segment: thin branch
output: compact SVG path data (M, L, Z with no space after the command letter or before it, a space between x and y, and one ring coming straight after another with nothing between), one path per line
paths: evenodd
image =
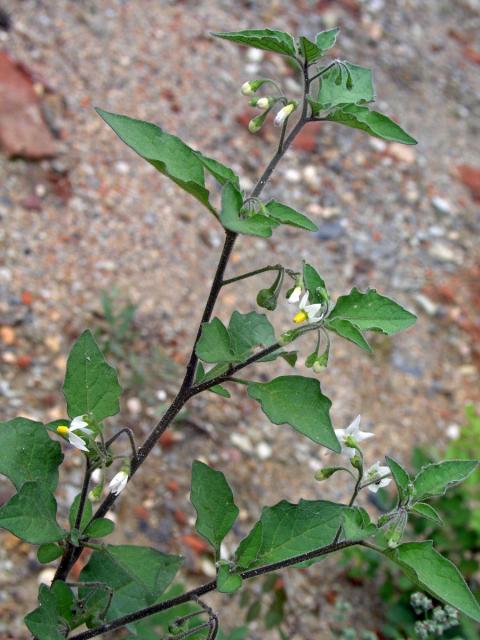
M110 438L110 439L105 442L105 447L107 450L109 446L123 434L126 433L130 443L132 454L132 460L135 460L137 456L137 451L135 442L133 432L129 427L124 427Z
M164 601L118 618L93 629L72 636L70 640L88 640L99 635L127 625L159 612L167 610L198 598L216 589L216 580L213 580L199 587L172 599ZM241 572L240 576L245 580L269 573L329 554L348 547L358 545L360 541L341 541L343 542L332 543L321 548L284 560Z
M223 286L245 279L249 278L262 273L270 271L277 271L282 269L282 265L271 265L261 268L227 279L223 280L222 285Z

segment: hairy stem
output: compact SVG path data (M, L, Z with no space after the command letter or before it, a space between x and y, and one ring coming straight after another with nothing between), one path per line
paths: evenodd
M196 599L216 589L217 583L215 579L175 598L170 599L121 617L92 629L73 636L69 640L86 640L142 619L159 612L167 610L179 605ZM245 580L276 571L313 559L323 556L348 547L358 545L359 541L343 541L332 543L324 547L280 561L252 569L241 572L240 576Z

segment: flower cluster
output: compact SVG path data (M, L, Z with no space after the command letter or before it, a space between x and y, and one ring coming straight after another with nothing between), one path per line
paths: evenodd
M241 88L241 93L246 96L251 98L249 105L262 110L261 114L251 119L247 127L251 133L257 133L262 127L271 109L279 102L283 105L277 113L274 119L274 125L279 127L285 124L290 116L298 108L298 102L295 100L288 100L282 93L276 83L269 79L259 79L248 81L243 84ZM256 98L255 94L264 84L273 84L279 95L269 95Z

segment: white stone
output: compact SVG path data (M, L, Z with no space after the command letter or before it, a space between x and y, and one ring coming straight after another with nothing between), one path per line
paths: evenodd
M256 447L256 451L258 456L261 460L265 460L270 458L272 454L272 449L269 444L263 441L259 443L258 443Z
M446 199L439 197L434 197L431 202L434 208L438 213L446 215L452 214L452 209L450 203Z

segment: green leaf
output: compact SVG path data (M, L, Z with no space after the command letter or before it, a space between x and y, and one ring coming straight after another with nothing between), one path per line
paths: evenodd
M411 507L410 511L422 517L432 521L439 526L443 526L443 521L441 517L435 509L431 505L421 502L419 502Z
M221 562L218 567L217 580L217 590L222 593L233 593L242 587L242 579L240 575L231 571L231 568L227 562Z
M363 293L354 288L349 294L338 298L335 306L328 317L329 321L338 318L349 320L361 331L378 331L388 335L391 335L408 328L416 322L416 316L405 309L393 300L381 295L374 288Z
M267 347L274 345L276 341L273 327L265 314L259 314L255 312L244 314L234 311L230 319L228 330L233 351L236 353L240 361L244 360L250 355L253 348L258 346Z
M335 111L324 118L326 120L339 123L348 127L362 130L373 136L389 141L412 145L417 144L417 141L400 127L400 126L385 115L376 111L370 110L366 107L361 107L354 105L348 105Z
M265 507L262 511L261 517L247 536L241 542L236 552L236 567L243 570L258 566L284 560L309 552L327 545L332 542L342 522L342 513L345 507L331 502L302 500L297 504L292 504L284 500L271 507Z
M321 76L320 88L315 106L312 105L313 111L315 115L319 112L341 105L348 104L362 104L370 102L375 99L375 95L371 70L367 68L346 62L344 66L348 69L348 73L343 67L343 65L337 65ZM341 83L337 83L341 73Z
M480 607L461 574L454 565L435 550L431 541L413 543L405 543L392 550L387 550L382 553L399 565L411 580L440 600L458 609L480 623Z
M196 531L213 546L218 557L221 543L233 525L238 515L239 511L234 502L233 495L224 474L199 461L194 461L192 466L191 501L197 513L197 520L195 525Z
M307 63L310 65L314 63L323 56L323 52L321 48L315 43L302 35L299 39L299 47Z
M216 375L220 375L220 373L211 375L214 369L222 372L227 369L223 364L219 366L214 367L206 374L202 363L200 361L197 366L196 374L195 383L199 383L203 381L207 381L211 379ZM230 398L231 396L230 392L226 389L220 385L216 385L207 390L209 391L226 398Z
M225 228L236 233L251 235L262 237L269 237L272 233L272 227L277 225L275 221L263 215L257 214L250 216L243 215L241 212L243 204L243 198L238 188L230 183L226 183L222 191L222 203L220 217L220 221Z
M63 553L63 547L53 543L47 543L39 546L37 553L37 558L40 563L45 564L49 563L61 556Z
M80 574L80 580L86 582L101 582L110 587L113 593L112 601L107 614L107 621L155 603L176 575L182 561L182 557L165 554L153 548L129 545L106 545L102 551L94 551L85 567Z
M358 346L368 353L372 353L372 349L358 327L354 323L349 320L341 318L334 318L332 319L327 319L324 324L326 329L332 331L338 335L357 345Z
M342 514L342 527L345 540L362 540L374 534L377 529L374 523L372 523L368 514L364 508L350 508L344 510Z
M385 456L386 461L389 468L391 472L398 491L399 495L401 501L405 499L408 495L410 482L410 477L407 471L398 463L394 460L388 456Z
M285 351L280 348L279 349L269 354L258 360L258 362L268 362L273 361L280 357L292 367L294 367L297 361L298 357L298 351Z
M309 292L309 304L321 303L328 299L328 294L325 282L316 270L309 264L305 262L303 266L303 280L305 289Z
M448 460L423 467L414 479L415 496L415 500L421 501L434 496L444 495L447 490L456 485L462 482L474 471L478 464L477 460Z
M60 444L49 437L46 427L42 424L25 418L20 417L0 424L0 450L2 454L0 458L0 472L11 480L18 491L25 482L41 481L45 488L54 491L58 482L58 467L63 459Z
M201 335L198 341L195 349L198 357L205 362L212 363L226 363L235 362L237 357L232 348L228 331L224 324L216 317L208 323L202 325Z
M280 224L285 224L311 231L317 231L318 229L317 225L312 222L309 218L290 207L284 204L274 200L271 200L265 205L268 212L275 221Z
M110 535L114 531L115 525L113 521L108 518L97 518L85 529L84 534L89 537L96 538L104 537Z
M0 508L0 526L8 530L18 537L33 544L42 544L59 540L65 536L65 531L59 527L56 521L57 504L53 495L47 488L36 482L25 482L19 492Z
M119 137L127 145L156 168L159 172L168 177L184 190L192 195L216 215L216 212L210 201L210 192L206 189L204 170L208 170L222 185L226 181L233 181L238 187L238 177L229 169L217 161L207 157L192 149L179 138L164 132L158 125L97 109L97 112Z
M74 603L74 598L73 594L67 585L61 581L55 581L49 589L45 584L40 585L38 599L40 606L28 614L25 618L25 623L30 632L39 640L64 640L68 631L70 631L71 613L71 609Z
M259 401L264 412L274 424L288 424L314 441L336 452L340 452L341 447L335 435L329 414L331 402L327 397L322 394L320 384L317 379L300 376L281 376L267 383L251 382L248 386L248 392L251 397Z
M244 45L265 50L279 53L290 56L295 57L296 53L295 43L293 38L290 34L276 30L266 29L246 30L234 32L215 32L211 35Z
M315 40L317 45L324 53L334 46L336 42L337 36L340 31L341 30L337 27L331 29L319 32L316 36Z
M104 358L90 331L86 330L76 341L69 354L63 390L67 405L68 414L72 418L86 414L91 415L98 423L105 418L116 414L120 411L119 401L121 390L115 369L108 364Z
M81 519L79 530L82 531L91 519L93 514L92 504L87 498L85 502L84 508ZM69 520L70 528L73 529L74 528L80 502L81 495L79 493L74 499L70 508L69 513Z

